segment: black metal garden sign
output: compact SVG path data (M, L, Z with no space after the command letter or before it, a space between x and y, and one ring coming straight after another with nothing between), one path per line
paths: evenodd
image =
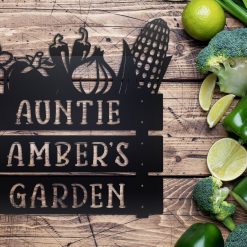
M93 48L89 42L87 30L83 28L79 29L82 38L75 40L71 52L62 35L57 34L49 48L50 58L44 58L42 52L38 52L33 56L27 56L23 58L15 58L10 52L0 51L0 67L4 75L4 93L0 97L0 130L34 130L57 131L55 135L6 135L0 136L0 171L1 175L0 198L0 213L12 213L16 214L29 213L58 213L69 214L73 213L112 214L136 214L140 217L163 212L163 182L161 177L149 176L148 172L163 172L163 136L149 136L149 130L163 130L163 96L159 93L159 88L171 58L166 56L169 40L169 29L163 19L156 19L146 24L142 30L132 48L123 39L123 54L118 74L113 70L104 58L104 52L98 47ZM76 131L93 131L95 130L105 131L103 135L72 135ZM69 130L71 135L58 134ZM128 131L131 135L122 135L122 131ZM63 176L69 173L74 176ZM117 131L117 135L110 132ZM114 177L114 172L119 174Z

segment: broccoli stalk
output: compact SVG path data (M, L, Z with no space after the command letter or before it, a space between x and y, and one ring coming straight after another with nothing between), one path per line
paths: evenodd
M231 231L235 229L235 225L231 217L235 213L236 207L235 205L224 200L228 197L230 190L227 188L221 188L223 184L219 179L212 177L208 177L199 181L195 186L193 192L193 198L197 204L200 210L210 214L211 217L221 222Z
M225 247L246 247L247 243L247 224L241 224L237 226L234 231L231 232L228 237L225 244Z
M247 28L242 28L229 31L225 30L217 34L209 43L207 47L202 50L199 54L197 58L197 67L201 73L212 72L218 76L218 84L221 92L230 93L242 97L246 95L247 89L247 42L246 44L247 36Z

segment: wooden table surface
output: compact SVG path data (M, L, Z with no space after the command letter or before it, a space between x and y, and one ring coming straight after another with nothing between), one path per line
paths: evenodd
M0 43L3 49L12 52L15 56L32 55L39 49L48 54L47 48L56 33L61 32L68 43L72 44L73 40L78 37L77 32L80 26L87 21L90 38L90 42L94 45L100 44L102 48L106 50L105 58L116 71L119 66L122 49L122 38L126 39L129 43L133 43L141 28L149 19L161 17L166 20L171 30L169 52L173 57L160 91L164 96L164 128L162 134L164 138L164 209L162 215L157 215L144 219L138 219L134 216L111 216L79 215L62 216L26 215L15 216L11 215L0 215L0 246L17 247L67 247L89 247L93 246L104 247L133 247L137 246L148 247L172 247L180 235L192 224L198 222L207 222L211 219L198 211L191 198L191 191L196 181L202 177L209 175L206 165L206 155L213 142L227 135L220 124L212 130L207 127L206 120L206 115L200 108L198 102L198 92L202 78L195 68L195 57L205 44L193 40L184 33L181 22L181 13L187 1L137 0L0 0ZM238 224L247 220L246 214L239 207L234 218ZM238 27L242 24L228 16L227 21L227 28ZM222 228L225 237L228 232ZM217 93L214 100L221 96Z

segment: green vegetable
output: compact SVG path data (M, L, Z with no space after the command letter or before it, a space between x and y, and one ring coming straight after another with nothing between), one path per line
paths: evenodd
M247 210L247 177L246 177L241 181L239 181L241 182L237 184L231 192L231 194L238 203L246 210Z
M245 6L242 0L233 0L235 3L243 8L245 8ZM245 1L246 1L247 0L245 0Z
M241 99L237 106L235 107L231 113L226 116L223 122L223 125L226 130L227 131L233 133L237 136L239 137L239 141L242 143L247 143L247 96L245 96L245 97Z
M175 245L175 247L224 247L224 241L221 233L219 229L216 225L208 223L204 224L199 223L191 226L180 238Z
M197 67L202 74L209 71L217 75L218 79L217 85L218 84L222 92L229 93L239 96L244 96L247 91L247 28L242 28L238 29L235 29L231 31L227 31L225 30L217 34L209 43L209 45L200 52L197 58Z
M199 209L210 214L212 218L217 220L223 223L228 229L232 231L235 227L235 225L231 217L235 213L236 207L234 204L226 202L225 200L228 196L230 192L228 188L221 188L223 183L219 179L212 177L208 177L199 181L195 186L193 192L193 198L198 205Z
M216 0L217 3L221 5L221 7L231 14L232 15L241 21L246 25L247 25L247 10L240 5L238 5L235 1L229 0Z
M247 7L247 0L243 0L243 2L246 9Z
M235 230L230 233L226 241L225 246L226 247L246 247L247 245L247 224L241 224L237 226Z

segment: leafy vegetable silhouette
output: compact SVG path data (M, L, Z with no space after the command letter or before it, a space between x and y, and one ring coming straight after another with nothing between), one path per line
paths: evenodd
M118 87L118 92L120 95L134 93L137 89L137 83L135 71L135 66L132 53L126 41L124 39L123 41L123 54L121 63L120 68L118 74L117 80L119 88ZM116 87L115 84L114 87Z

